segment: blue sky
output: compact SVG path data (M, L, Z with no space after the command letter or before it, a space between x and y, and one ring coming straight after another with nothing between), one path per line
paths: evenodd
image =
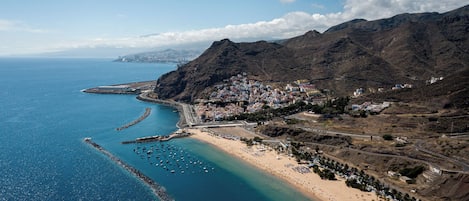
M248 41L254 39L276 39L293 37L304 33L309 30L315 29L321 32L334 25L356 18L364 18L370 20L388 17L404 12L443 12L457 8L469 3L460 0L438 1L432 0L272 0L113 0L2 0L0 8L0 56L27 54L68 50L76 48L95 48L100 47L115 48L154 48L205 42L229 38L235 41Z

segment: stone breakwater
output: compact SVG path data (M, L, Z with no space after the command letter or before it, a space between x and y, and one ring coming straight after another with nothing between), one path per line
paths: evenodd
M113 155L98 144L92 141L91 138L85 138L84 141L102 153L110 159L131 173L136 177L138 178L150 187L155 195L157 196L159 200L164 201L173 201L174 199L167 193L165 188L157 183L147 176L145 175L135 168L129 165L123 161Z
M176 132L167 136L149 136L145 137L137 138L134 140L127 141L123 141L122 144L143 143L145 143L157 141L161 142L168 141L172 139L177 138L187 137L191 134L190 133L181 131L177 131L179 132Z
M155 103L168 106L175 108L178 112L180 116L179 121L177 124L178 129L179 128L181 128L185 127L186 123L183 108L180 103L179 103L175 101L158 99L159 98L152 97L151 93L142 93L137 96L137 99L142 101Z
M151 112L151 108L146 108L144 114L137 119L125 125L115 129L117 130L118 131L119 131L130 127L137 124L149 116Z

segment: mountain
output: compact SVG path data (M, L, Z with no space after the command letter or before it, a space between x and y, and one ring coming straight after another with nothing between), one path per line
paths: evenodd
M279 42L271 42L261 41L250 43L235 43L227 39L215 42L197 58L173 71L160 77L155 91L162 99L172 99L190 102L204 95L208 88L236 74L246 72L249 78L267 82L290 82L300 79L309 79L319 88L325 88L333 90L336 95L349 95L357 88L390 88L396 84L410 83L416 88L425 86L426 81L432 77L447 77L468 70L469 64L469 5L446 13L435 13L401 14L390 18L372 21L358 19L343 23L330 28L322 34L316 31L310 31L302 35Z
M150 62L148 63L155 62L186 62L196 58L201 54L202 50L182 50L168 49L164 49L166 50L153 51L127 55L118 57L119 58L114 61L123 62Z

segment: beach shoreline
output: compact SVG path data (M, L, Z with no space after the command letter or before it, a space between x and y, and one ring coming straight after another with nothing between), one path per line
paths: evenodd
M296 169L300 167L294 158L286 155L280 155L271 150L256 151L256 147L248 148L245 143L238 140L227 139L213 135L206 131L200 128L192 128L188 126L183 105L175 101L159 99L150 95L151 93L145 92L137 95L137 99L145 102L149 102L169 106L175 108L179 114L179 120L176 126L179 128L184 128L190 134L189 137L208 144L258 169L280 179L294 188L310 199L316 201L339 201L343 200L358 201L373 201L380 200L374 193L368 192L363 192L357 189L347 187L342 177L335 181L323 180L315 173L301 173ZM225 133L237 133L233 130L229 130Z
M337 181L322 180L316 173L302 173L294 169L302 166L297 164L296 160L292 157L282 154L277 154L275 151L263 148L258 145L249 148L242 142L238 140L228 139L216 136L204 130L194 128L186 130L191 133L190 137L197 140L207 143L218 149L255 167L284 181L312 200L319 201L339 201L343 200L360 201L366 201L379 200L375 194L370 192L363 192L357 189L347 187L343 179L339 177Z

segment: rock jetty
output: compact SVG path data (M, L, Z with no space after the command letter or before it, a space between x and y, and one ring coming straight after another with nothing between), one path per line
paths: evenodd
M151 108L146 108L144 114L137 119L123 126L116 128L117 131L120 131L130 127L137 124L149 116L151 112Z

